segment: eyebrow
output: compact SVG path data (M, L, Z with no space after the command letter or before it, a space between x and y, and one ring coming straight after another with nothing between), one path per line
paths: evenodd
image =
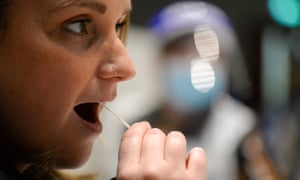
M104 14L107 8L105 5L99 2L90 1L90 2L85 1L81 0L70 0L58 5L53 9L49 12L52 12L60 10L68 7L73 6L85 7L97 12L97 13Z

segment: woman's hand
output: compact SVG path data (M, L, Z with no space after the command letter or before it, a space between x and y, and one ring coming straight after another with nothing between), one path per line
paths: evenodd
M122 180L128 179L129 180L140 180L144 179L153 180L206 180L206 171L207 161L205 153L201 148L194 148L186 157L186 139L182 133L176 131L170 132L167 136L160 130L156 128L151 128L148 122L140 122L132 125L125 133L122 139L119 155L119 162L117 175L117 179Z

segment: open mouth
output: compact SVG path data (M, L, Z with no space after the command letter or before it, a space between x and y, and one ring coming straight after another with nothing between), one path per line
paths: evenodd
M90 122L91 123L96 123L98 120L98 111L99 103L83 103L74 107L74 109L78 116L79 116L86 121Z

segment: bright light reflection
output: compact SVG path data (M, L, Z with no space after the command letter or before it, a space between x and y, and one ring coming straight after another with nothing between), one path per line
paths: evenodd
M209 26L198 26L200 27L196 27L194 33L194 37L195 45L200 56L200 58L202 58L210 61L219 59L219 52L220 54L219 44L218 40L217 35Z
M206 61L204 61L200 59L196 59L191 62L191 81L194 88L199 91L203 92L207 92L211 90L214 87L215 83L215 73L210 63Z

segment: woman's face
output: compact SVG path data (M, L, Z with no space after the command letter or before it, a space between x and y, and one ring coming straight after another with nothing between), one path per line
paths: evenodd
M80 165L88 159L93 142L102 130L102 126L97 117L105 102L113 100L117 94L116 89L119 82L131 78L134 74L134 68L119 36L127 22L127 17L131 7L130 0L26 0L14 0L10 7L8 24L0 39L0 81L1 85L0 92L0 127L1 149L8 151L8 155L14 156L16 163L29 163L33 156L48 153L56 155L58 166L65 167L72 167Z

